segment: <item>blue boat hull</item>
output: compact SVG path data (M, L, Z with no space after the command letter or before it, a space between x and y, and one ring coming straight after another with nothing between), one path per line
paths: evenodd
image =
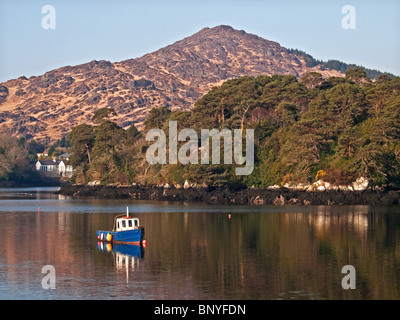
M120 253L126 255L136 258L143 258L144 256L144 249L142 245L124 244L114 244L102 242L98 242L97 245L97 249L101 251L112 252Z
M116 243L139 244L143 242L144 233L144 229L143 227L139 227L138 229L123 231L108 231L98 230L96 233L98 240L103 241L105 241L115 243Z

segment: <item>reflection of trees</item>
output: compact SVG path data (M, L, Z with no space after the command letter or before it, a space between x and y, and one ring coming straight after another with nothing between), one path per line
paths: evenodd
M399 247L400 217L395 210L361 207L333 207L303 208L291 207L290 212L240 213L233 212L230 220L227 213L143 213L138 215L145 228L147 244L145 257L140 262L140 269L125 259L115 261L111 255L94 249L96 244L95 231L112 225L114 214L93 214L35 212L3 215L0 227L2 242L0 254L7 264L7 281L20 281L19 264L23 261L37 261L40 276L40 268L46 264L54 265L57 272L57 292L67 292L72 296L86 293L85 281L79 282L74 279L92 279L101 286L104 281L108 286L110 296L126 295L140 293L137 284L146 286L143 290L153 298L247 299L293 298L308 299L400 299L400 251ZM357 272L357 290L344 290L341 286L341 268L348 264L353 265ZM126 272L129 268L129 286L120 286L126 283ZM33 282L28 276L26 283Z
M189 275L204 293L204 297L247 299L289 298L344 299L348 298L365 299L400 299L400 289L398 285L400 251L396 246L399 239L400 219L394 214L369 212L367 207L344 207L333 209L329 207L321 207L317 213L294 212L288 213L234 213L229 220L226 214L209 213L171 214L160 214L146 221L147 238L152 247L148 252L147 262L158 265L146 265L146 269L166 275L187 277ZM357 272L357 290L345 290L341 288L342 267L348 264L354 265Z

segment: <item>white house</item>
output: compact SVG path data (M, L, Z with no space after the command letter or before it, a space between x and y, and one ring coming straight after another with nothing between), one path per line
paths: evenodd
M57 172L59 167L59 163L61 162L54 160L38 160L36 163L36 169L37 171L52 172Z
M71 165L67 165L63 162L65 161L59 161L54 159L52 160L39 160L37 161L35 166L37 171L48 172L68 173L72 173L73 172L73 168Z
M63 162L65 161L60 161L58 167L58 171L64 173L68 173L73 172L73 168L72 165L67 165Z

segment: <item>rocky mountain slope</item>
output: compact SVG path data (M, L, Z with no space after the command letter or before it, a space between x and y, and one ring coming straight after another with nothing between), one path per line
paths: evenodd
M212 28L205 28L193 35L161 49L138 58L114 63L107 61L93 61L81 65L64 67L50 71L41 76L21 77L0 84L0 133L8 134L52 142L66 134L75 126L82 123L90 123L93 113L98 109L104 107L113 107L118 115L117 123L125 128L135 123L139 128L151 108L167 105L172 109L190 109L198 99L213 87L228 79L248 75L253 76L279 74L292 74L299 77L310 71L320 72L324 77L333 76L342 76L340 72L328 69L322 70L319 66L307 67L303 57L291 53L285 48L276 43L245 32L236 30L228 26L219 26Z

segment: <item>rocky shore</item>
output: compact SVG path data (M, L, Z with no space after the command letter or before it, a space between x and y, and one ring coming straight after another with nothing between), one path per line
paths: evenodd
M156 186L116 186L94 185L63 185L60 189L59 193L66 196L79 197L89 197L109 199L127 199L169 201L202 202L212 204L241 204L264 205L399 205L400 201L400 191L383 191L379 190L349 191L337 190L317 191L292 190L287 188L271 189L250 188L246 189L233 189L226 187L195 187L183 188Z

